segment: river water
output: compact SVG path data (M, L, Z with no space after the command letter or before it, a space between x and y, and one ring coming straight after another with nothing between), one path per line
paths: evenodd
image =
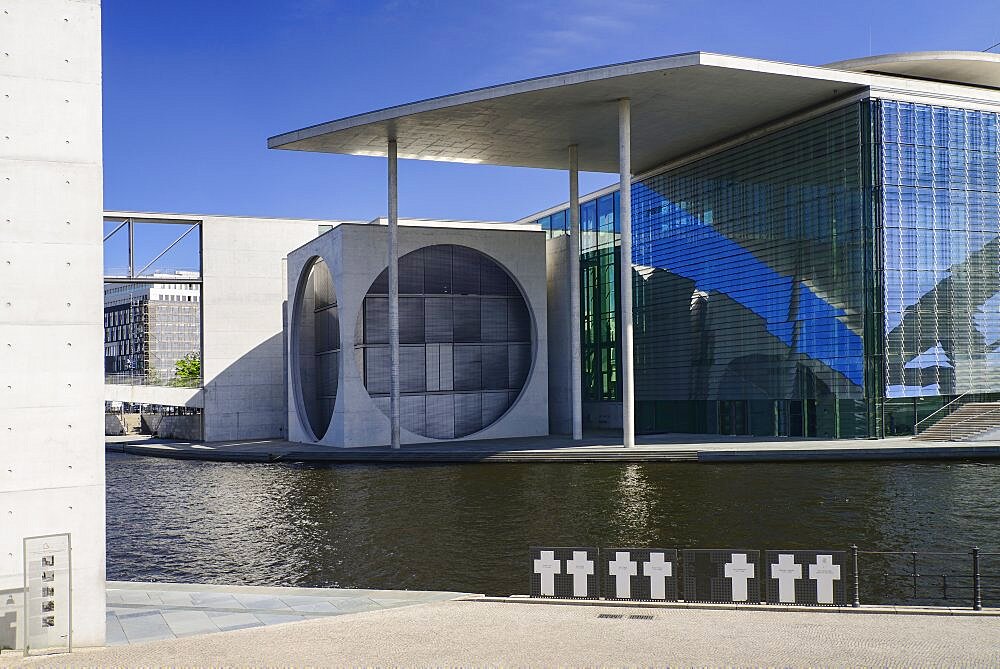
M528 546L796 549L845 549L855 542L862 550L966 552L974 545L1000 554L1000 463L970 462L701 464L693 463L606 464L339 465L330 467L195 462L107 454L108 579L124 580L465 591L499 595L528 592ZM902 573L910 569L909 557L862 556L862 600L944 604L939 574L970 574L967 556L922 557L915 600L911 579L882 577L883 572ZM967 601L969 581L951 577L948 598ZM1000 557L983 557L983 571L1000 575ZM1000 605L999 587L984 591L988 606Z

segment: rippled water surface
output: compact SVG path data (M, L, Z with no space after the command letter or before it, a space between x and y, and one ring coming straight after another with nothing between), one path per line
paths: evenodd
M345 587L428 589L507 594L527 591L528 545L556 545L780 548L845 548L853 543L870 550L966 551L975 544L1000 553L1000 464L965 462L714 464L674 463L626 464L506 464L411 466L340 465L332 467L191 462L107 454L108 574L109 579ZM869 557L862 565L864 593L871 599L910 594L905 579L883 580L881 573L906 567L888 558ZM926 573L964 567L961 558L940 558L950 564L923 568ZM920 597L939 599L937 583L926 578ZM1000 572L1000 559L984 558L984 569Z

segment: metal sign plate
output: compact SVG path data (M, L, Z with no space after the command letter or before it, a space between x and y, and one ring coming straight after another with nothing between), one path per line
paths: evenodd
M25 604L24 608L25 642L25 654L44 654L71 651L71 550L69 533L24 538L25 580Z

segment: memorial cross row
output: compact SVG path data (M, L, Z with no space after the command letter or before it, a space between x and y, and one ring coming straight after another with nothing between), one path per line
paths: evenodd
M760 603L762 586L766 584L764 601L773 604L846 605L846 553L842 551L765 550L762 564L760 551L744 549L688 549L681 552L683 569L679 569L678 550L655 548L553 548L531 547L531 597L598 599L601 595L608 600L675 601L683 595L685 601Z

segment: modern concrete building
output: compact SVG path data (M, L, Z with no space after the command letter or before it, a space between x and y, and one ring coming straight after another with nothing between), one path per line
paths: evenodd
M1000 95L1000 55L975 52L931 52L872 57L816 67L697 52L536 78L364 113L271 137L270 148L388 157L387 285L390 433L373 435L372 443L400 443L394 435L405 429L401 331L408 327L401 294L401 239L396 206L397 158L568 170L568 202L523 218L548 230L549 329L550 421L553 430L579 435L584 425L623 428L626 447L636 431L874 438L907 432L971 399L1000 400ZM581 199L578 194L577 170L618 173L618 184Z
M105 388L106 401L202 409L204 440L215 441L287 437L287 413L283 335L285 299L285 258L288 253L341 221L138 212L107 211L104 219L112 230L123 225L177 225L181 231L195 225L199 242L185 265L197 268L179 273L143 272L121 268L109 259L110 273L105 276L105 298L157 295L158 299L143 328L141 309L137 313L141 327L129 331L118 324L108 324L105 337L146 338L145 355L159 372L151 385L146 376L111 376ZM200 321L200 340L195 348L202 358L202 381L195 387L169 387L170 376L177 358L187 352L194 341L191 318Z
M537 225L405 220L400 231L399 323L401 443L416 443L467 438L523 437L548 434L548 356L545 273L545 235ZM388 319L388 282L385 251L386 220L379 219L367 224L341 224L288 255L288 303L291 307L287 340L289 368L288 437L294 441L350 447L389 443L391 370Z
M102 415L101 240L102 180L101 17L99 0L0 0L0 137L0 466L0 625L0 642L14 640L17 645L66 647L71 633L73 646L101 646L105 638L105 505ZM26 539L48 537L33 543L44 552L25 551Z

